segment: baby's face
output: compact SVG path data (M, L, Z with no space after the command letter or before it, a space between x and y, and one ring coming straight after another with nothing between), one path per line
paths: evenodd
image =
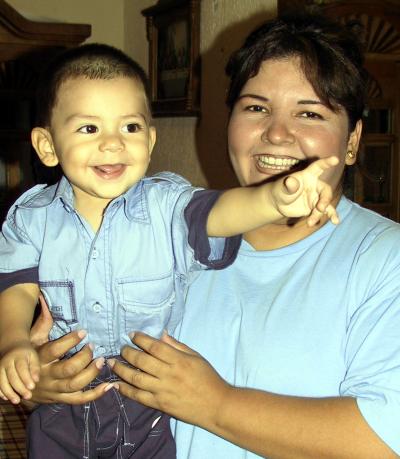
M155 129L150 124L150 116L143 87L141 83L132 78L120 77L108 80L93 80L79 77L65 81L59 89L57 100L52 112L50 132L58 160L74 191L76 207L98 205L100 200L105 206L113 199L123 194L145 175L155 141Z

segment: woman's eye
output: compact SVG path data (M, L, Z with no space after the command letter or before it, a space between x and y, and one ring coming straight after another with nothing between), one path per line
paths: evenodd
M246 108L248 111L260 113L267 113L267 109L265 107L257 105L251 105Z
M300 117L306 118L309 119L318 119L322 120L324 118L319 114L314 112L308 111L300 113Z
M124 126L123 126L122 130L123 132L134 133L139 131L142 129L140 125L137 123L130 123Z
M98 132L98 128L96 126L92 125L85 125L78 129L78 133L79 132L86 134L93 134Z

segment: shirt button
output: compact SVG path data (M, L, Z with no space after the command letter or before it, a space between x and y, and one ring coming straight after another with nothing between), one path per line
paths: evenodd
M95 304L94 302L93 308L94 312L99 313L102 309L102 307L100 303L96 302Z
M100 345L97 349L98 353L100 354L104 354L106 352L105 347L101 346Z
M92 259L97 259L99 255L99 251L95 248L94 250L93 248L92 255Z

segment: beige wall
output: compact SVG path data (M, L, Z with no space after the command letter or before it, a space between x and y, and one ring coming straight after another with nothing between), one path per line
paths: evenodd
M78 23L92 24L92 35L88 41L95 42L104 42L120 48L124 47L124 29L123 24L125 0L70 0L66 1L56 0L5 0L20 13L29 19L36 20L44 20L57 22Z
M201 0L201 33L200 42L202 61L201 92L201 118L162 118L155 120L158 131L158 145L154 152L150 171L171 170L186 176L193 184L218 188L230 186L236 183L227 158L226 139L226 132L227 113L224 102L227 83L224 72L225 63L230 53L240 45L247 33L263 21L275 15L276 9L276 0Z
M217 187L225 187L234 183L234 177L230 169L226 151L226 128L227 114L224 103L226 87L226 79L224 75L224 66L229 54L240 45L247 33L264 20L275 15L276 9L276 0L201 0L201 45L202 65L201 88L201 118L155 118L158 138L149 173L161 170L172 170L185 176L195 184ZM30 19L83 23L92 24L92 35L88 41L104 42L122 49L134 58L147 70L148 50L144 18L141 14L141 10L155 4L157 0L69 0L65 2L57 0L7 0L9 4Z

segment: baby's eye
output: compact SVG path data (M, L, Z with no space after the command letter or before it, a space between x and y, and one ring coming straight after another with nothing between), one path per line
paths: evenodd
M258 105L252 105L247 107L246 108L247 112L248 111L260 113L267 113L267 109L265 107Z
M137 123L130 123L124 126L123 125L122 131L125 132L130 133L134 133L139 131L142 130L142 126Z
M98 128L94 125L86 125L79 128L78 131L79 132L86 134L93 134L98 132Z
M300 117L306 118L309 119L321 119L319 120L325 119L321 115L315 112L309 111L305 111L307 112L302 112L300 113Z

